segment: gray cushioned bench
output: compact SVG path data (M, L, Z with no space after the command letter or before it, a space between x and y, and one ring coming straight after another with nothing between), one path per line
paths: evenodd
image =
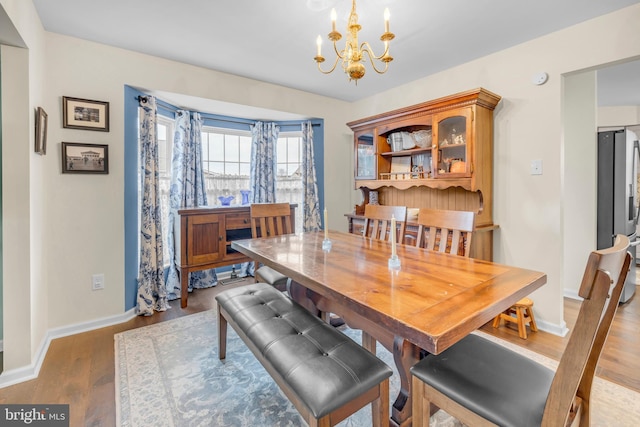
M389 426L389 378L393 371L374 355L342 333L315 316L281 292L264 282L228 289L216 296L218 307L218 334L219 356L221 360L226 358L227 323L229 323L265 368L310 426L333 426L368 404L372 404L373 426Z

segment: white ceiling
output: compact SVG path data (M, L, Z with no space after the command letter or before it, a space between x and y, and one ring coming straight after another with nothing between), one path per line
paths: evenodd
M368 41L378 55L382 46L379 37L383 30L383 11L386 6L391 11L390 30L397 35L391 44L391 53L395 59L386 75L378 75L367 65L367 75L355 86L339 69L327 76L318 72L314 61L316 36L320 34L324 37L323 54L329 59L330 49L326 36L330 29L330 9L335 6L338 17L337 29L344 34L351 1L347 0L134 0L33 0L46 30L301 90L348 101L354 101L552 32L635 3L639 0L539 0L535 1L491 0L359 0L357 10L361 23L360 42ZM640 60L633 63L599 72L600 101L600 105L640 105Z

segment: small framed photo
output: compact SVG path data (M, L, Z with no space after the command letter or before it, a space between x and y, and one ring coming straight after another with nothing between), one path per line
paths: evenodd
M37 154L44 155L46 154L47 132L48 120L48 116L42 107L38 107L36 111L36 126L35 145L34 150Z
M108 154L108 145L93 144L62 142L62 173L92 174L108 174L109 169Z
M63 96L63 128L90 130L109 132L109 102L104 102Z

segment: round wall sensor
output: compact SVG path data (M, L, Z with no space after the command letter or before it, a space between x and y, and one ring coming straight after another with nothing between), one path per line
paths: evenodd
M536 85L541 85L547 82L548 78L548 74L545 72L541 72L536 74L532 77L532 83Z

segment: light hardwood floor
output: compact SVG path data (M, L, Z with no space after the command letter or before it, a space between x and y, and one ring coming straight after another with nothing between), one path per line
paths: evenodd
M138 317L125 323L54 340L51 344L37 379L0 389L0 403L43 404L70 403L70 426L116 426L115 399L115 387L114 334L124 331L184 316L213 308L214 297L219 291L244 284L240 283L196 291L189 296L189 306L181 310L179 302L173 301L171 310L148 317ZM628 303L620 306L598 367L597 375L634 390L640 392L640 298L637 293ZM495 330L490 323L481 328L487 332L555 359L559 359L568 339L542 332L531 333L527 340L520 339L515 328L503 326ZM565 299L565 319L569 328L573 326L579 307L579 301Z

